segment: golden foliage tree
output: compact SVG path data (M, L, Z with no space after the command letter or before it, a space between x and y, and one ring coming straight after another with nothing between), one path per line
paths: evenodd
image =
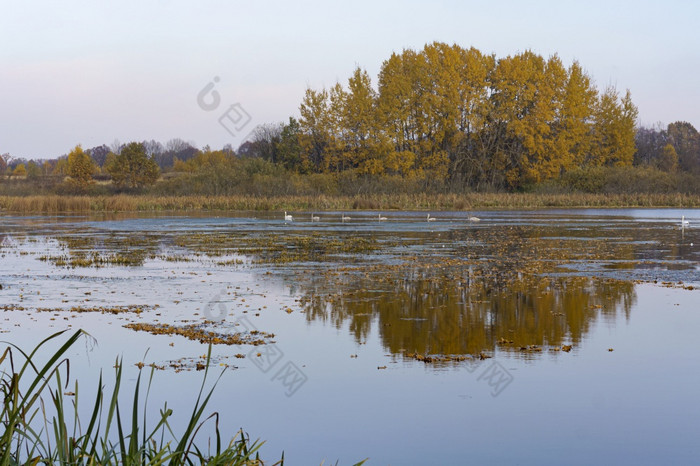
M659 169L668 172L676 172L678 165L678 156L676 151L672 144L666 144L662 149L659 157L657 165Z
M617 90L613 87L608 87L601 96L596 109L594 130L595 134L595 141L589 162L595 165L601 165L628 166L632 165L634 154L636 150L635 141L636 123L638 111L631 100L631 93L627 91L625 97L620 100Z
M613 87L599 95L590 78L576 61L567 68L557 55L547 58L530 51L498 59L474 49L436 42L426 45L421 51L407 50L393 54L383 62L375 91L366 72L357 67L345 89L338 83L328 91L308 89L300 108L300 148L309 167L315 171L355 170L362 173L379 174L421 175L444 180L451 177L478 187L485 185L514 189L555 178L584 165L630 165L635 152L634 140L637 111L628 92L621 98Z
M23 177L25 177L27 174L26 168L24 164L22 163L21 163L16 166L12 172L12 176Z
M91 157L82 149L81 145L77 145L68 155L67 161L68 167L68 174L71 179L71 183L79 189L86 189L92 182L92 176L95 170L95 165Z

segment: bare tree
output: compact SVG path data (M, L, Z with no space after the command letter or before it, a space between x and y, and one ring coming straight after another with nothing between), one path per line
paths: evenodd
M152 157L162 154L165 150L161 143L152 139L153 140L147 141L143 141L142 144L147 154Z
M115 138L110 147L111 152L117 155L119 155L123 146L118 139Z
M635 143L637 150L634 157L634 165L647 165L654 166L660 157L663 149L668 141L667 132L661 123L658 123L652 127L638 127L635 136Z
M110 148L106 145L102 144L104 145L94 147L84 151L89 154L91 158L95 161L95 163L101 167L104 166L107 156L110 152Z
M259 125L253 130L251 140L244 143L239 149L239 153L254 157L259 157L276 163L278 160L276 147L280 140L284 126L283 122L282 123L266 124ZM245 150L241 150L245 146Z

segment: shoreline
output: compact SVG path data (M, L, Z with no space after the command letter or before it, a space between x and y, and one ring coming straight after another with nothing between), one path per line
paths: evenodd
M543 208L700 208L700 195L672 194L546 194L524 193L467 193L463 194L377 194L346 196L309 195L299 196L262 196L244 195L222 196L162 196L127 194L88 196L62 195L0 196L0 214L115 212L184 212L207 211L270 211L285 210L290 211L367 210L464 211L473 210Z

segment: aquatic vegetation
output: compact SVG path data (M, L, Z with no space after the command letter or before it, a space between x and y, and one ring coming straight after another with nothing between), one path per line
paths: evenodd
M254 263L283 264L294 262L317 261L327 261L336 258L340 255L367 254L377 250L383 246L377 239L371 236L363 236L352 233L321 233L313 232L305 234L288 234L284 235L276 233L265 234L225 233L199 233L177 236L173 243L179 247L190 249L194 252L204 254L209 257L217 257L227 255L234 255L252 257ZM240 265L243 259L235 258L227 261L218 261L219 265Z
M228 358L225 356L213 356L205 354L198 357L185 357L174 360L170 360L160 364L139 362L135 364L138 368L148 367L159 370L173 369L175 373L194 370L199 371L205 370L210 365L228 369L237 369L237 367L224 362L222 362Z
M52 256L44 255L39 257L39 260L51 262L58 267L69 267L73 268L82 267L99 267L111 265L118 266L142 266L146 258L155 256L148 256L138 251L130 253L118 253L105 255L96 252L92 253L78 253L72 256L65 255L57 256Z
M68 267L72 268L87 267L122 266L134 267L143 265L146 259L155 259L159 244L159 237L155 235L99 235L88 236L83 234L63 234L55 238L68 253L59 255L42 255L37 258L42 261L50 262L58 267Z
M166 324L130 323L123 326L136 331L141 331L148 332L155 335L177 335L202 343L217 345L241 345L246 344L255 346L273 343L274 334L253 330L249 332L223 333L211 330L207 330L202 326L213 323L206 322L202 324L193 324L181 326Z
M407 358L426 363L436 363L457 362L466 361L464 360L473 359L469 356L459 355L425 355L417 353L405 353L405 357Z
M100 267L110 257L129 254L173 263L168 278L184 273L201 276L196 283L206 283L213 274L221 283L223 270L234 267L243 272L252 270L283 282L298 299L299 307L279 306L288 315L300 310L307 322L322 321L336 328L346 327L360 345L375 330L387 352L407 357L406 352L440 363L443 357L473 359L498 353L520 358L534 358L545 352L568 352L563 348L581 343L597 318L612 319L619 313L627 316L636 299L634 283L653 282L662 286L694 289L694 285L656 278L677 276L676 270L691 276L696 264L693 260L676 260L682 251L673 243L679 232L664 227L660 231L666 236L650 238L645 229L623 223L615 226L614 237L601 239L599 225L583 216L574 219L576 229L550 222L542 225L537 219L494 225L488 213L480 223L469 222L466 214L446 216L444 221L428 224L423 214L409 214L408 219L376 229L376 213L353 215L360 230L340 224L337 212L336 225L318 231L317 223L271 230L270 224L226 219L203 229L155 229L144 234L80 229L71 224L56 234L61 254L57 254L55 241L32 255L48 261L54 256L57 264ZM234 329L205 324L181 325L133 322L126 328L158 334L180 335L207 344L244 344L255 335L237 335ZM107 309L85 307L84 312L111 312ZM669 249L657 249L657 240L670 244ZM239 304L243 313L248 312L244 298ZM179 296L168 303L180 304Z
M123 398L120 394L124 371L121 361L117 360L111 394L106 392L100 375L88 419L80 419L78 406L82 398L77 381L71 391L67 391L69 359L67 353L78 340L90 337L81 330L74 332L46 361L40 361L37 353L66 332L56 333L43 340L29 353L10 343L0 356L0 389L3 399L0 421L3 431L0 437L0 463L4 465L21 464L164 464L176 465L193 464L263 465L257 453L262 443L251 440L242 430L227 443L222 443L218 422L206 422L212 419L218 421L218 412L205 417L205 411L218 380L207 390L211 350L203 363L204 377L189 420L180 434L176 435L169 421L174 412L167 404L160 410L155 427L147 422L148 402L154 369L147 379L145 391L141 388L143 372L139 370L130 407L124 410ZM201 428L207 423L213 425L216 440L198 438ZM122 412L131 412L131 417L122 416ZM107 408L106 420L103 408Z
M149 305L128 305L126 306L113 306L109 307L105 306L85 307L74 306L68 309L56 308L36 308L37 312L54 312L91 313L112 314L114 315L119 314L130 313L139 315L146 310L158 309L159 305L147 306Z

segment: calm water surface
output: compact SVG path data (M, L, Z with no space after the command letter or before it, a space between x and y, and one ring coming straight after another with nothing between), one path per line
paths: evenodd
M92 391L100 370L110 375L116 357L122 358L132 385L141 362L157 366L151 405L155 413L166 399L180 421L187 417L204 373L194 370L208 346L179 335L158 335L136 330L159 324L180 332L205 331L217 337L268 335L263 345L213 345L214 363L227 368L209 406L221 414L222 429L232 436L241 426L254 438L264 438L263 457L276 460L284 449L287 464L353 463L369 456L369 464L492 464L700 463L700 403L696 400L700 382L700 210L543 210L472 212L482 220L470 223L463 212L431 213L437 220L429 223L421 212L382 212L387 221L377 221L377 212L349 212L350 221L340 222L341 212L320 213L321 222L311 222L310 213L293 213L296 221L286 224L281 213L236 213L231 215L0 217L0 328L2 339L28 348L53 332L67 328L87 330L98 342L73 348L73 376ZM129 309L141 312L103 313L103 309ZM681 214L691 221L689 228L680 228Z

